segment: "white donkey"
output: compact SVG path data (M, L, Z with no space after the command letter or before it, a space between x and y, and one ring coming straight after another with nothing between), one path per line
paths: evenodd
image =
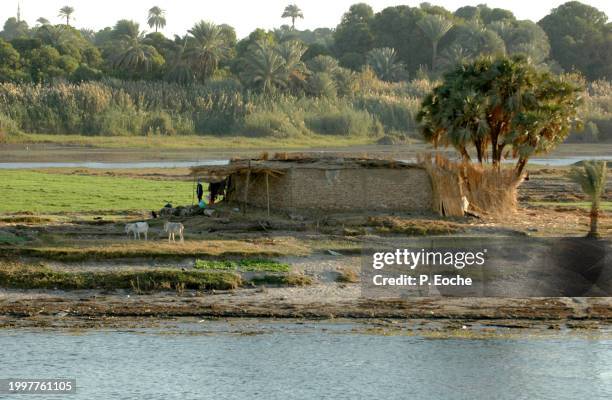
M184 237L183 235L184 231L184 227L182 223L166 222L165 221L164 227L164 231L169 234L168 235L168 240L170 244L171 241L175 241L175 234L178 234L181 242L184 242Z
M134 239L140 239L140 234L143 233L144 235L145 240L148 240L148 234L149 226L147 222L138 222L134 223L129 223L125 225L125 231L129 238L130 233L132 233L134 237Z

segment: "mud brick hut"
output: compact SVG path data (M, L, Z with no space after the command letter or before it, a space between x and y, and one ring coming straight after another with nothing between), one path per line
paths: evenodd
M404 211L419 211L432 210L432 189L429 175L426 169L419 164L380 159L305 155L281 153L270 159L264 157L257 159L235 159L224 165L205 165L192 168L191 175L209 183L226 182L226 200L240 204L278 210L353 211L391 210Z

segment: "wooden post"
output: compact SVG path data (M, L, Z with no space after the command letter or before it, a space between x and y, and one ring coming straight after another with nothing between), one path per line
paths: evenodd
M266 172L265 176L266 184L267 205L267 214L269 218L270 216L270 204L269 185L269 174Z
M251 171L249 165L249 168L247 172L245 187L244 198L243 203L243 213L246 213L248 197L248 193L250 180Z

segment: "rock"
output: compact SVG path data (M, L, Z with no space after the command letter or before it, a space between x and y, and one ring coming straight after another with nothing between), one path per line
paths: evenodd
M209 216L207 217L211 217L215 214L215 210L211 209L204 209L204 212L203 210L204 215Z

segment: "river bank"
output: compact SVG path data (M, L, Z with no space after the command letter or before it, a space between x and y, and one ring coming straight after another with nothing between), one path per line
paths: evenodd
M0 293L0 328L104 328L134 325L150 326L179 317L218 318L327 320L352 319L389 328L407 322L416 326L421 325L421 331L446 331L460 329L464 326L479 326L482 334L488 333L486 328L502 327L516 329L608 329L612 323L612 298L542 298L520 299L484 298L419 298L399 300L369 299L360 297L360 288L358 284L323 285L305 287L245 289L229 291L216 291L207 293L185 292L182 296L172 292L138 295L128 291L113 293L101 291L24 291L3 289Z
M584 329L610 326L612 319L611 298L458 299L454 298L415 298L397 301L362 298L358 281L361 247L396 238L465 235L488 237L579 237L587 233L589 217L587 200L567 178L567 167L530 166L530 179L520 187L519 208L514 215L455 218L441 218L431 213L351 213L333 214L271 212L250 207L246 214L232 207L216 206L212 216L175 217L186 226L186 243L169 244L163 234L163 220L151 218L150 210L160 208L169 195L184 205L192 202L192 184L185 168L96 169L52 168L35 171L3 171L2 190L13 190L0 207L0 269L16 263L26 271L36 270L36 280L28 281L33 274L0 289L0 327L56 327L75 328L127 326L133 323L151 324L176 318L339 319L405 321L424 321L433 329L451 330L477 322L478 326L500 325L526 329ZM198 266L210 261L211 265L265 259L289 266L282 272L262 270L260 275L242 271L231 271L222 282L190 281ZM146 219L152 228L148 241L126 240L124 223ZM600 230L605 237L612 236L611 194L609 190L603 197ZM414 155L418 147L393 147L399 158ZM119 160L127 154L111 151L106 161ZM71 154L78 160L84 155L82 147ZM36 150L42 161L47 157L43 148ZM143 152L139 161L151 156ZM39 197L37 187L46 190ZM572 149L561 147L561 154Z

